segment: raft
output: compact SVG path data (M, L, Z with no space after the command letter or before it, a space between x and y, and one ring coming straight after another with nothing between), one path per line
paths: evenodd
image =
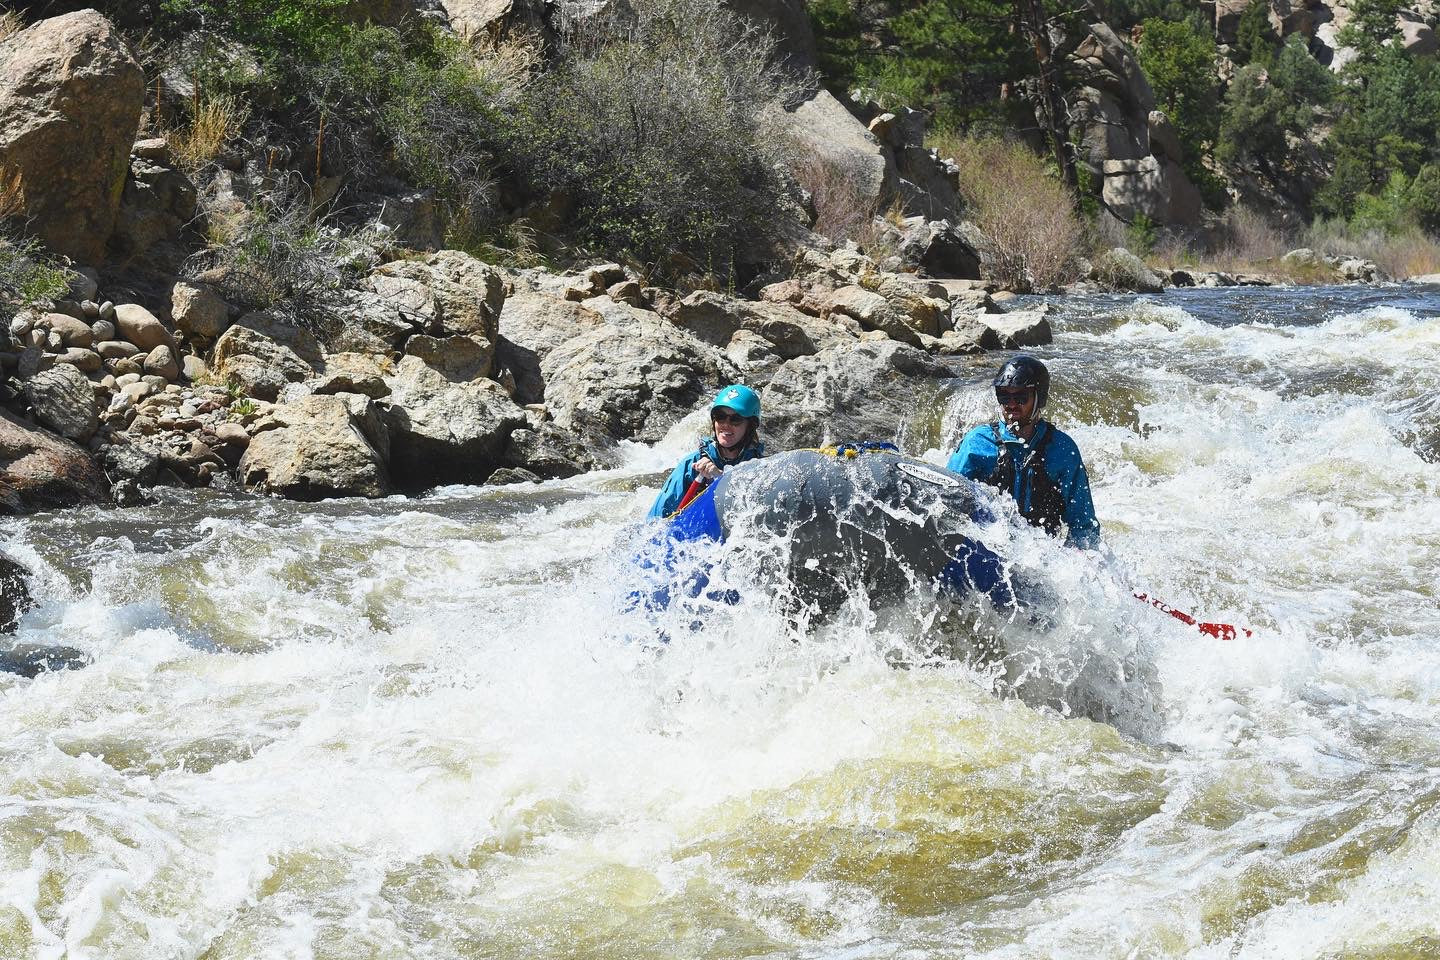
M892 599L923 588L955 595L979 592L1004 609L1018 602L1002 557L975 538L979 525L993 520L986 493L973 481L939 467L901 455L887 444L879 450L873 445L852 445L820 450L797 450L751 461L730 468L666 522L665 538L677 544L706 539L724 542L738 537L773 543L780 556L778 566L801 599L822 605L837 604L861 589L872 601Z

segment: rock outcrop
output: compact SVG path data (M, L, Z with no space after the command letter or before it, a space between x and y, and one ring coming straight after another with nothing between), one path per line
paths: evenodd
M11 181L4 188L18 190L27 227L53 251L90 264L100 262L113 229L126 178L128 160L143 105L145 80L138 61L110 22L92 9L43 20L0 43L0 168Z
M346 496L377 497L387 495L391 488L382 450L389 444L384 422L372 399L358 394L310 395L274 408L249 442L238 467L238 476L246 486L294 499L309 500Z
M107 501L109 487L104 474L85 450L72 442L26 424L7 411L0 409L0 513L14 514Z

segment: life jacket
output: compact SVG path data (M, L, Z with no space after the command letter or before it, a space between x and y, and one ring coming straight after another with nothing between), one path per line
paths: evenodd
M1055 428L1045 420L1036 424L1045 428L1040 439L1025 457L1019 467L1022 477L1019 506L1022 516L1033 525L1041 527L1050 535L1058 535L1061 527L1065 504L1064 495L1044 467L1045 452L1055 433ZM999 424L992 424L991 428L998 455L995 468L983 482L1013 496L1015 492L1016 466L1010 446L1002 440Z
M700 451L713 463L723 468L764 456L764 445L758 439L754 439L742 449L736 458L728 460L722 457L720 450L713 438L702 438L699 443Z

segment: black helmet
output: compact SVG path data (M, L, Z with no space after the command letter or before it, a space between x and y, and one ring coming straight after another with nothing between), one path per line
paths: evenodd
M1050 376L1047 368L1041 361L1029 355L1018 354L1004 363L992 381L992 386L997 389L1002 387L1032 389L1036 391L1037 401L1035 409L1037 412L1046 405L1050 383Z

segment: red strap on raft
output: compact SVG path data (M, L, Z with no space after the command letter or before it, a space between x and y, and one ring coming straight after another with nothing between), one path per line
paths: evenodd
M1240 632L1247 638L1253 637L1253 632L1246 628L1239 628L1230 624L1214 622L1202 622L1185 612L1171 607L1157 599L1151 598L1142 593L1134 593L1135 598L1149 604L1188 625L1194 626L1203 633L1222 640L1234 640Z

